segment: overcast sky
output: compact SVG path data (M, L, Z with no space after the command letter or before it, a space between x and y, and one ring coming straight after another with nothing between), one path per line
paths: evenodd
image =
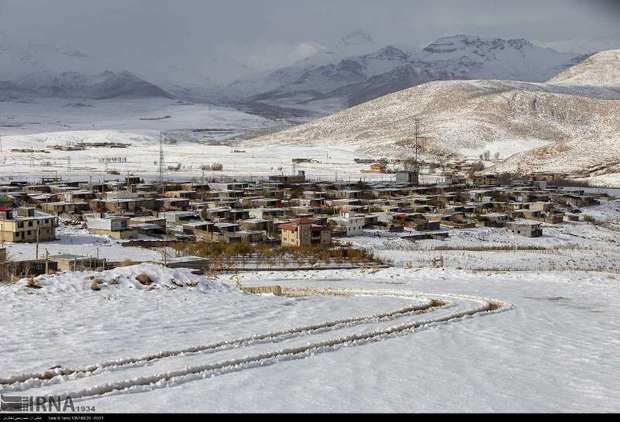
M620 7L612 0L329 0L0 0L0 31L6 34L78 49L90 55L116 60L160 64L167 59L189 64L208 58L228 56L221 64L225 68L230 60L256 68L282 63L302 56L314 44L331 47L344 35L358 28L366 31L380 44L425 44L440 36L464 33L484 36L524 38L560 48L578 47L594 38L602 44L611 40L620 40Z

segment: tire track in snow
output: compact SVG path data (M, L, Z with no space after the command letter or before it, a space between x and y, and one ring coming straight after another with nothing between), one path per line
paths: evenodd
M14 391L47 385L52 383L59 378L71 376L77 378L82 378L106 370L112 370L140 366L160 360L180 356L204 353L212 353L264 343L277 343L293 338L371 323L389 321L429 310L446 305L446 302L428 300L420 305L402 308L395 311L359 317L337 320L258 335L231 340L227 340L206 345L194 346L183 349L170 351L164 351L142 356L106 361L79 368L64 368L60 366L56 366L49 370L41 373L22 374L0 379L0 387L3 392ZM411 299L415 298L419 299L420 295L389 291L383 291L332 289L282 289L283 296L291 297L312 296L392 296Z
M123 392L137 392L169 387L192 381L286 361L302 359L313 355L380 341L393 337L408 334L419 329L462 319L480 314L501 312L511 307L503 302L468 296L446 295L408 295L400 293L392 294L402 297L413 297L430 296L426 304L401 309L387 313L335 321L256 336L175 351L167 351L141 357L106 362L75 370L60 368L30 377L23 375L0 380L0 384L19 384L27 389L41 387L51 383L56 379L57 383L78 379L109 369L125 368L145 365L156 360L188 354L232 349L259 343L277 343L287 339L340 329L375 322L396 320L403 317L430 311L448 304L447 299L469 302L473 302L477 305L471 309L448 314L442 317L398 325L361 334L355 334L304 345L208 364L194 366L172 371L104 384L61 395L75 399L82 399ZM323 290L298 290L288 289L287 293L292 296L306 295L310 292L316 295L351 295L353 291L331 289ZM367 296L377 295L388 296L387 292L356 291L360 294ZM72 376L66 380L63 376Z

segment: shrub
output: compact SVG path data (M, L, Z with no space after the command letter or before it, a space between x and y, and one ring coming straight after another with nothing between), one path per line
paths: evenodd
M583 219L584 217L584 221L590 223L594 224L596 223L596 219L592 216L590 215L584 214Z
M35 280L31 278L28 282L26 286L26 287L34 289L40 289L42 288Z
M136 280L141 284L145 286L149 286L149 285L153 284L153 281L149 275L145 273L142 273L137 276L136 275Z

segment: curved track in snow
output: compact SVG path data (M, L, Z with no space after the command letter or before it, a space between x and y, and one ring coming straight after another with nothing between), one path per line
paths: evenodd
M59 391L59 396L83 399L125 392L138 392L169 387L192 381L286 361L302 359L318 354L380 341L397 336L407 335L425 328L437 325L456 322L465 318L499 312L509 309L510 305L500 301L470 296L431 294L416 294L394 291L330 289L282 289L283 296L386 296L419 300L419 304L384 313L331 321L253 336L175 350L164 351L152 354L102 362L78 368L56 367L42 373L21 374L0 379L0 390L4 393L11 391L21 391L70 386L90 377L103 377L121 374L125 371L151 369L151 365L170 361L228 351L242 351L257 345L270 345L295 340L310 340L314 336L319 336L357 327L368 328L365 332L333 336L326 339L264 352L257 352L241 357L203 363L172 370L156 372L127 379L114 380L73 390ZM427 314L425 319L411 320ZM397 325L387 324L401 320Z

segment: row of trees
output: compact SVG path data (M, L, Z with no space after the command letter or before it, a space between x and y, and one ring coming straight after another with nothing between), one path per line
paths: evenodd
M312 266L320 264L339 263L361 264L366 263L379 263L380 261L368 250L354 248L349 245L338 247L328 248L317 246L301 247L297 248L289 247L279 247L275 248L271 245L263 244L253 244L243 241L244 242L228 243L219 242L213 243L200 242L192 243L177 243L172 246L178 255L191 255L209 258L214 266L229 269L246 266L252 263L264 263L269 267L279 265L283 266L294 264L301 266Z

